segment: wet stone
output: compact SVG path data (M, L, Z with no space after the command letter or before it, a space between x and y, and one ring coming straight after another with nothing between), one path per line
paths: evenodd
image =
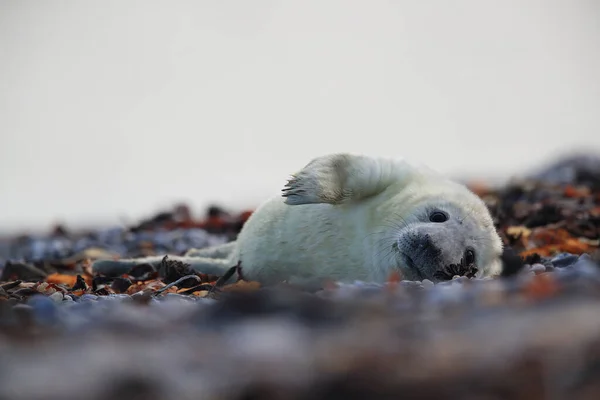
M62 302L64 297L62 293L60 292L55 292L48 297L55 302Z
M533 264L529 269L535 273L539 273L546 272L546 266L542 264Z
M29 298L27 302L33 309L34 316L37 321L41 323L51 323L55 321L57 313L57 306L55 301L46 296L42 295L34 295Z
M430 288L434 286L434 283L430 280L428 279L424 279L422 282L422 286L426 288Z
M567 253L562 253L558 255L551 259L551 262L555 268L562 268L573 265L578 260L579 256Z

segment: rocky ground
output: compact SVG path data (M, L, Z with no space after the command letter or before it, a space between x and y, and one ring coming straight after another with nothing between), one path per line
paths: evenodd
M0 252L0 399L105 399L376 399L401 398L498 399L600 399L600 158L579 156L567 159L498 189L472 183L470 187L488 203L506 246L504 275L497 279L475 279L457 276L440 283L403 281L400 276L391 276L388 283L380 285L363 282L342 285L334 282L316 293L284 285L262 289L258 283L241 281L232 285L222 286L218 276L205 275L167 257L157 269L147 264L116 276L91 269L94 258L172 254L233 240L249 214L230 215L213 206L202 221L194 221L185 205L131 227L75 233L58 226L47 237L20 236L3 242Z

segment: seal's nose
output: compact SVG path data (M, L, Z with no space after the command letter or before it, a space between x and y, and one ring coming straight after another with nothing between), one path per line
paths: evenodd
M427 278L433 280L433 276L440 266L442 264L441 259L442 252L440 248L436 243L437 239L435 234L420 232L416 232L408 237L403 237L404 248L412 262L411 268L416 269L422 278Z
M425 234L421 236L418 241L418 247L421 249L429 247L432 245L431 237L429 234Z
M430 234L425 234L420 236L417 242L417 246L419 251L430 257L434 257L439 255L440 251L435 244Z

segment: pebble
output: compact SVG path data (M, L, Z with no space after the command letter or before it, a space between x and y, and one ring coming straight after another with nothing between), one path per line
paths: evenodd
M592 258L589 254L585 253L581 255L580 254L578 261L579 262L583 262L590 263L595 266L600 267Z
M57 310L56 302L49 298L49 296L40 295L32 295L27 301L28 305L32 306L35 319L39 322L43 324L55 322L56 318Z
M546 272L546 266L542 264L536 263L538 264L533 264L530 268L531 271L537 274L538 273Z
M121 301L125 299L130 299L130 296L126 294L108 294L110 295L103 296L99 296L98 300L101 301L117 301L115 302Z
M586 258L580 257L578 261L571 267L576 270L578 274L589 279L600 279L600 270L595 262L590 258Z
M49 296L49 298L55 302L62 302L64 297L62 293L57 291Z
M424 279L422 282L423 287L428 288L430 288L434 286L434 284L431 280L427 279Z
M555 268L552 264L548 263L550 264L544 264L545 267L547 272L551 272L555 270Z
M560 253L550 260L554 267L558 268L562 268L567 267L574 264L579 258L579 256L577 255L566 253Z

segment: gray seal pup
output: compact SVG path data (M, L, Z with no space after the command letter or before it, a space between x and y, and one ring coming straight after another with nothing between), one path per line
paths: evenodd
M200 272L222 274L239 262L244 279L269 285L281 282L309 282L317 280L385 282L396 271L403 279L439 281L439 274L450 265L474 265L474 277L491 277L499 275L502 269L501 257L503 246L488 209L483 201L466 187L425 166L410 163L404 159L385 158L346 153L336 153L315 158L290 178L281 195L273 197L258 207L246 222L235 241L220 246L191 250L181 257L170 257L190 264ZM99 260L95 263L119 263L124 266L148 262L158 264L163 257L162 256L115 261Z

